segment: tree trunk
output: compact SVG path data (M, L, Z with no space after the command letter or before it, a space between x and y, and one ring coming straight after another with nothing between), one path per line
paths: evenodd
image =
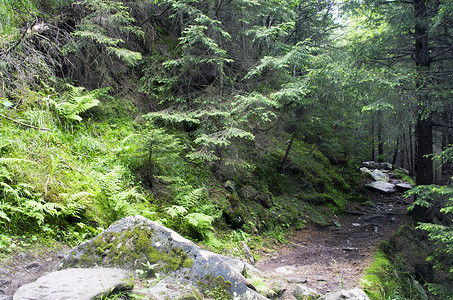
M428 80L427 75L430 65L428 38L428 25L430 21L428 13L427 2L430 0L414 0L414 12L415 20L414 35L415 41L414 58L416 66L416 100L419 107L418 116L416 127L416 184L419 185L433 184L433 164L431 158L426 156L433 154L433 143L432 124L431 117L426 110L429 101Z
M377 126L378 126L377 130L378 148L378 156L377 158L379 162L382 162L384 159L384 144L383 137L382 112L380 109L377 114L378 114Z
M291 148L295 137L295 134L293 133L291 138L288 143L288 145L283 158L281 164L279 168L281 173L283 171L289 154Z
M394 151L392 160L392 164L395 165L398 157L398 155L400 144L400 134L399 136L398 134L397 139Z
M374 116L371 116L371 127L370 131L371 141L371 160L374 161L375 161L375 147L374 128Z

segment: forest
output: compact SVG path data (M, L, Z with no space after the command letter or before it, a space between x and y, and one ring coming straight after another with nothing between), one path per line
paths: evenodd
M287 243L287 235L312 225L323 226L344 213L349 204L367 202L359 169L363 161L388 162L400 169L398 175L417 186L405 195L416 200L409 207L413 220L405 226L428 248L421 263L430 267L430 277L420 279L402 257L380 246L376 261L385 260L372 288L364 290L373 299L417 299L394 275L395 270L413 274L431 299L452 299L453 203L453 146L453 1L444 0L105 0L0 0L0 261L35 244L50 248L55 243L74 246L97 235L113 222L127 216L141 215L168 227L195 242L216 252L234 254L234 247L244 240L257 249L266 243Z

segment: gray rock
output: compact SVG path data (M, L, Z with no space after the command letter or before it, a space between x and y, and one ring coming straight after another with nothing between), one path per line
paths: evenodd
M409 190L413 188L414 188L414 186L410 184L406 183L399 183L395 184L395 185L398 190L405 191Z
M123 291L132 289L131 278L130 272L116 268L93 268L89 269L69 269L50 273L40 278L34 282L23 286L18 289L14 295L13 300L37 299L44 300L84 300L88 300L103 295L114 294Z
M383 170L392 170L393 168L392 164L386 162L382 162L377 164L377 168Z
M408 175L411 173L406 169L402 168L397 168L397 170L401 171L403 174Z
M57 267L59 269L78 267L89 267L95 265L106 267L118 267L133 270L141 269L149 278L158 275L162 277L169 276L182 280L188 280L202 289L204 283L218 279L228 286L229 292L234 299L266 299L258 294L253 286L242 274L244 269L253 267L239 260L220 255L201 249L196 245L173 231L141 216L135 216L122 219L114 223L103 232L91 240L83 243L70 251Z
M375 169L370 174L371 177L376 181L388 182L389 180L389 175L379 170Z
M8 285L12 283L12 280L9 278L5 278L7 279L0 279L0 287L2 287Z
M12 272L10 271L12 270L4 268L0 268L0 275L8 275Z
M372 161L365 161L367 162L363 162L362 165L364 167L371 169L376 169L378 168L378 164L376 162Z
M361 167L360 170L361 172L367 175L371 176L371 170L366 167Z
M25 269L30 269L39 267L39 263L37 262L33 262L28 264L25 266Z
M293 296L298 300L314 300L319 298L320 297L320 293L315 290L303 285L299 285L301 284L297 285L293 293Z
M275 299L283 295L287 289L287 286L285 282L281 280L275 280L270 284L269 285L269 289L267 293L265 294L264 295L269 298L274 299Z
M342 290L335 292L329 293L319 298L321 300L369 300L369 298L362 289L353 289L351 290Z
M132 293L139 296L144 299L177 299L192 300L201 299L198 290L194 286L189 283L185 282L180 282L168 277L158 281L155 285L149 288L143 287L138 288L134 286Z
M372 182L365 185L365 187L373 191L377 191L382 193L389 194L395 192L395 185L387 182L377 181L373 182Z
M249 261L253 266L255 264L255 260L250 250L250 249L247 244L243 241L240 242L240 243L243 249L244 254L245 256Z
M296 267L292 266L283 266L275 269L275 272L281 273L286 275L290 275L294 273L297 269Z

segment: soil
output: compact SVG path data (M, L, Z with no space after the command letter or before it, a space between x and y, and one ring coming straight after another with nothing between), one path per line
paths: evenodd
M34 249L37 247L32 247L33 250L29 250L22 252L18 252L6 259L0 261L0 300L10 300L18 288L23 285L34 281L45 274L52 272L53 269L70 249L70 248L64 245L53 245L48 248L43 248L39 246L40 250Z
M380 242L389 238L404 222L408 221L407 210L408 201L402 197L402 193L394 193L390 195L383 195L370 193L369 197L375 205L354 204L347 208L345 214L333 221L332 225L324 227L310 226L288 238L288 243L282 244L270 252L261 253L261 259L255 266L277 280L288 282L286 292L282 295L283 299L294 299L291 294L297 283L301 283L316 290L322 294L342 288L348 289L360 286L360 279L361 275L371 262L373 254ZM31 282L51 271L70 248L62 246L51 250L30 251L18 253L0 262L0 300L12 299L12 295L20 286Z
M371 263L375 250L381 242L389 239L402 224L408 222L410 218L407 214L407 208L409 201L403 197L402 193L394 193L390 195L384 195L370 193L369 197L375 206L356 204L348 208L343 216L339 216L330 226L322 227L311 226L307 229L299 232L288 239L289 243L280 247L273 253L266 253L262 259L256 263L256 267L275 278L288 282L286 291L281 299L294 299L292 294L296 284L303 284L323 294L341 289L360 288L360 279L364 271Z

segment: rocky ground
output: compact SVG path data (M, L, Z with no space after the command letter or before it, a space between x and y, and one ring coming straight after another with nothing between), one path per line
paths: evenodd
M360 286L361 273L368 267L372 260L372 256L379 243L389 238L404 222L408 221L407 210L408 200L404 199L402 193L395 193L388 195L370 193L370 197L375 205L371 206L357 204L348 208L345 215L340 217L330 226L320 228L313 226L306 230L301 231L290 239L289 244L282 246L273 253L265 253L264 257L256 264L257 268L275 277L284 279L291 283L301 283L323 294L341 289L351 289ZM282 299L292 299L292 288L296 285L288 284L289 288Z
M298 282L316 290L322 294L342 288L349 289L360 286L359 280L363 271L371 261L373 252L381 241L388 239L400 225L404 223L408 218L406 214L408 201L402 197L402 193L393 193L389 195L370 193L370 197L374 205L363 205L356 204L347 208L345 215L339 217L333 221L331 226L323 227L310 226L308 229L300 231L289 239L289 243L277 247L272 251L262 252L261 259L255 266L272 277L288 282L288 289L282 299L293 299L292 290ZM19 253L0 263L0 300L12 299L14 292L22 285L33 281L45 274L50 272L68 249L63 246L60 250Z

